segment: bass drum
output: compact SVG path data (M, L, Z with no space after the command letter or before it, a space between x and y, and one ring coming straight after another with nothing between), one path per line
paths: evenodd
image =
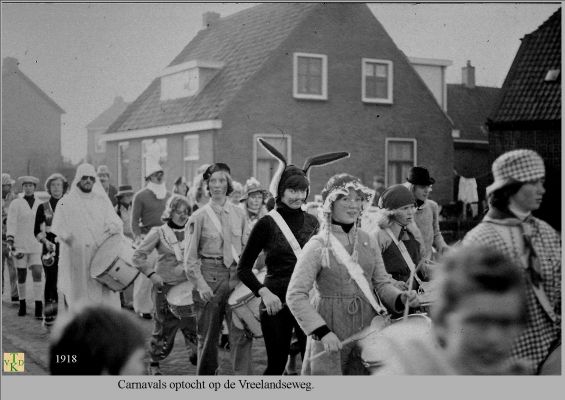
M139 274L139 270L133 266L132 261L134 250L130 241L120 234L116 234L109 237L98 247L90 264L90 271L91 277L115 292L119 292L124 290L131 285Z

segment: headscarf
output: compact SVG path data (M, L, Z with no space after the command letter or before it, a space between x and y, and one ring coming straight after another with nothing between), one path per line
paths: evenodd
M87 163L83 163L77 167L76 173L70 189L69 194L80 193L87 194L80 189L77 185L80 181L83 176L90 176L95 178L91 193L93 196L100 197L104 199L113 207L111 202L108 196L99 180L95 169L93 165Z

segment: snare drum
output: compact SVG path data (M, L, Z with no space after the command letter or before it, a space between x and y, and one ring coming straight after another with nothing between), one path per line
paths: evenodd
M90 271L91 277L115 292L119 292L124 290L132 284L140 272L132 263L132 259L134 251L131 243L125 237L120 234L116 234L109 237L98 247L90 264Z
M379 331L375 332L360 340L358 344L361 350L361 357L366 368L373 374L380 372L386 368L386 374L401 374L402 372L394 361L395 356L393 342L401 345L415 338L426 340L431 338L432 334L432 321L424 314L411 314L405 317L392 320L390 325Z
M195 312L193 306L193 298L192 294L193 290L193 285L189 281L185 281L172 287L165 296L170 310L173 315L179 319L195 317Z
M261 302L261 298L254 295L250 289L241 282L236 287L228 299L228 303L234 315L234 323L238 326L237 321L239 320L245 330L255 338L260 338L263 336L260 323L259 310L259 306ZM257 279L262 283L266 273L264 270L256 274Z
M422 283L419 290L418 296L420 303L420 307L421 311L430 314L430 308L437 299L438 296L437 281L431 280L433 281L423 282Z

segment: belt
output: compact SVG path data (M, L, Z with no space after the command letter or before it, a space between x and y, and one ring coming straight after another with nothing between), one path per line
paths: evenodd
M223 260L223 257L221 256L217 257L213 257L201 256L202 259L214 260L221 261Z

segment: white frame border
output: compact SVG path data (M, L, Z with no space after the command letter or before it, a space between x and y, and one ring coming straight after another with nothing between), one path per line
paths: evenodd
M393 104L393 62L389 60L378 59L368 58L362 58L361 69L361 77L362 99L363 103L382 104ZM386 64L388 67L388 80L389 96L386 98L368 98L366 95L366 77L364 73L364 67L366 63L381 64Z
M328 100L328 66L327 55L321 54L312 53L295 52L293 55L293 97L297 99L318 100ZM322 59L322 95L306 94L298 93L298 80L297 69L298 57L318 58Z

